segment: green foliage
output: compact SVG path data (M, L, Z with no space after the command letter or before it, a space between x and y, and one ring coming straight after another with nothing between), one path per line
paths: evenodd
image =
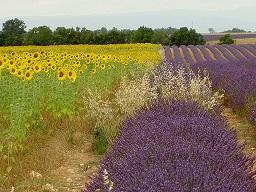
M156 29L155 31L154 29L154 34L152 38L152 43L158 44L167 45L170 43L169 40L170 42L169 37L167 31L164 29Z
M7 20L3 25L3 32L0 31L0 46L25 45L65 45L92 44L96 45L113 44L138 43L155 43L159 44L166 45L170 44L170 36L179 29L170 27L158 29L154 29L143 26L135 30L126 29L122 30L119 30L116 28L109 30L103 26L101 29L92 31L85 28L78 28L80 27L72 28L58 27L53 31L47 26L35 27L27 32L25 30L26 27L24 21L17 19Z
M81 30L80 43L83 44L94 44L94 33L92 31L85 29L87 28L82 28Z
M144 26L141 27L137 30L133 32L131 38L131 42L136 43L151 43L154 35L154 31L150 28L148 28Z
M5 42L4 39L5 41L4 35L2 31L0 31L0 46L2 46L6 43Z
M12 46L13 45L22 45L23 43L24 35L26 31L25 30L26 26L24 22L25 21L20 20L16 18L14 19L8 20L4 23L3 24L2 32L4 36L4 45Z
M45 26L38 26L40 27L36 27L29 31L26 35L26 40L25 44L41 45L44 46L52 44L53 35L51 29L49 27Z
M219 43L217 43L221 45L224 44L233 44L236 42L231 38L230 34L227 34L225 35L219 39Z
M98 130L95 134L95 140L94 147L97 154L101 155L105 154L108 148L109 143L106 135L103 130L105 129L98 129Z
M204 40L202 35L198 33L193 29L188 30L188 28L187 27L183 27L176 31L171 35L170 40L170 45L175 45L179 46L184 45L201 45L205 44L205 40Z
M45 111L49 111L57 118L64 116L71 117L75 112L75 102L77 98L75 97L77 88L75 84L68 81L64 83L57 81L55 77L50 77L45 74L40 74L32 80L24 82L10 74L1 72L0 79L0 89L5 91L0 91L0 98L5 98L0 101L1 114L2 112L8 122L9 127L4 127L0 124L0 143L2 150L0 156L7 153L8 155L8 162L12 164L14 154L19 151L23 150L23 144L31 130L42 129L43 115Z

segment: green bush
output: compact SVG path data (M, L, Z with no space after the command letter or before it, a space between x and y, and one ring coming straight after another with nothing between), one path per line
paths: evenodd
M176 31L171 35L170 40L170 45L175 45L179 46L184 45L202 45L206 43L206 42L201 34L197 33L194 29L190 29L190 31L187 27L183 27Z
M230 34L227 34L225 35L219 39L219 43L217 43L221 45L224 44L234 44L235 41L231 38Z

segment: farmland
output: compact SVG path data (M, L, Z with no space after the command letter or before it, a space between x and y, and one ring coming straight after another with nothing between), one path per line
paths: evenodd
M205 34L207 33L203 34L202 34L206 41L215 41L219 39L219 38L224 36L226 34L231 34L231 37L234 39L241 39L256 38L256 33L250 32L252 33L219 33Z
M29 167L31 162L26 161L28 154L33 156L33 149L37 146L36 151L43 147L47 137L54 138L61 132L65 133L66 142L75 148L84 147L89 135L92 147L90 150L97 154L97 166L90 172L89 165L82 173L92 172L96 174L91 180L84 180L85 186L77 186L84 191L162 191L192 191L196 189L207 191L245 191L252 192L256 190L255 175L252 170L256 162L251 154L255 154L256 94L256 45L197 45L164 47L156 44L124 44L122 45L103 45L49 46L45 47L31 46L0 48L0 89L0 115L1 129L0 138L0 157L1 161L0 184L9 189L14 186L21 191L43 191L41 184L36 184L37 188L24 184L24 180L28 180L30 171L40 166ZM241 119L248 129L248 137L233 129L233 125L226 122L231 115ZM48 166L56 170L64 164L60 161L54 165L46 164L41 170ZM44 164L40 157L33 157L38 164ZM242 139L248 139L249 145L240 145ZM63 161L68 162L75 158L76 153ZM78 130L82 132L77 142L75 134ZM88 156L93 159L93 155L86 153L82 157ZM16 187L16 182L22 184ZM251 152L245 153L245 149ZM58 189L65 191L63 187Z

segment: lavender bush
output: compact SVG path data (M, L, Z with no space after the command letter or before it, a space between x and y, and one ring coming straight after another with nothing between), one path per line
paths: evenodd
M237 137L235 131L229 129L226 121L218 115L208 112L194 103L188 102L177 102L158 101L149 109L140 110L135 118L127 118L117 140L114 144L112 150L105 157L101 163L100 170L86 187L83 192L107 191L120 192L120 191L147 192L156 191L167 192L171 191L180 192L212 191L217 192L252 192L256 191L255 172L251 171L254 159L245 156L242 152L243 147L237 144Z

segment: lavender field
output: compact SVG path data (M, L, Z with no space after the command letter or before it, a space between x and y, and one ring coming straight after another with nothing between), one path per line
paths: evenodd
M143 107L136 112L134 117L128 117L124 122L117 137L108 153L104 156L97 173L90 182L85 185L84 192L101 191L198 191L235 192L251 192L256 191L255 153L249 155L244 153L245 145L239 142L236 130L232 129L226 118L222 116L223 108L229 107L235 113L248 120L251 124L252 132L255 132L256 118L256 45L196 46L164 47L166 61L155 68L154 72L150 80L150 86L155 88L158 97L148 105Z
M256 124L256 113L255 115L256 107L256 46L247 44L248 45L231 45L195 46L182 46L179 48L176 46L171 47L170 53L166 54L166 58L167 62L176 65L184 64L189 65L196 73L200 70L207 70L212 81L214 89L222 91L225 95L225 104L230 107L235 111L248 118L252 123ZM169 52L167 47L167 52Z

